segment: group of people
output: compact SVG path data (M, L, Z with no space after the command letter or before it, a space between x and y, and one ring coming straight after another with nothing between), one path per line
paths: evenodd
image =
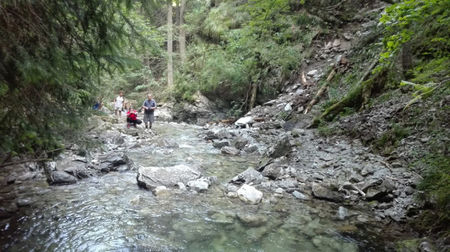
M128 128L132 126L136 127L137 125L143 122L137 118L138 112L132 107L131 103L126 104L128 106L124 106L125 104L125 99L121 90L118 95L115 99L114 102L115 116L122 116L122 110L126 109L127 117L127 126ZM143 121L147 130L147 128L151 129L154 121L154 112L157 107L156 103L151 94L148 94L146 99L143 104L139 110L144 110L144 117Z

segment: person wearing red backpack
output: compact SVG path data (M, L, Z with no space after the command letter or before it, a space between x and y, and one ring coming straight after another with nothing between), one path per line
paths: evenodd
M141 124L142 122L141 120L137 119L137 111L135 110L130 106L130 107L127 113L127 128L131 128L129 127L134 125L135 129L137 124Z

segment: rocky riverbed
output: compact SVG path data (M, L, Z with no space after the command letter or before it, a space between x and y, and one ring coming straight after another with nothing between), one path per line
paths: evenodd
M314 133L308 130L287 131L274 128L275 135L259 134L257 128L240 129L219 127L214 129L175 123L158 123L153 132L142 129L126 129L123 123L116 124L111 117L102 117L90 131L90 136L104 144L87 151L73 145L54 161L43 164L26 163L2 169L0 245L2 250L93 250L110 250L137 251L146 250L169 251L230 251L235 250L262 251L377 251L390 248L393 244L380 232L385 226L379 221L391 218L388 211L400 206L393 200L406 198L397 192L403 186L402 181L387 181L392 168L386 166L381 158L370 154L357 142L329 141L314 137ZM400 230L393 227L389 228L394 233ZM394 216L403 214L399 209ZM381 203L369 203L384 199ZM221 147L216 142L223 142Z

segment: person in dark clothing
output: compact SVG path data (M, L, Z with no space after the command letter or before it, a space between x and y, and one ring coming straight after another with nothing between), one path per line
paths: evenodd
M154 121L154 112L157 107L156 102L152 99L152 95L150 94L148 94L147 98L144 102L142 107L144 110L144 119L145 127L151 129Z

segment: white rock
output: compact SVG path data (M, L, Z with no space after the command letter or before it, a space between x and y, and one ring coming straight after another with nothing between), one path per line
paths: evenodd
M333 42L332 46L334 47L338 47L342 44L341 43L339 39L335 39Z
M281 188L277 188L275 191L275 193L279 194L283 194L284 192L285 191Z
M291 194L296 198L302 200L309 200L309 197L298 191L295 191Z
M233 198L237 198L238 196L239 195L235 192L228 192L227 195L228 197Z
M179 182L178 181L177 186L180 190L185 191L187 190L185 185L181 182Z
M177 166L163 167L139 167L138 172L137 181L139 186L152 190L154 188L160 186L172 187L176 186L178 182L186 183L189 181L198 179L201 175L200 171L193 167L189 167L185 165L175 165Z
M253 123L253 117L249 116L244 116L246 117L242 117L235 122L235 125L239 127L246 127L248 125Z
M284 111L291 111L292 109L292 107L290 103L287 103L284 108Z
M169 191L166 186L157 186L157 187L153 189L153 193L157 196L160 196L168 193Z
M188 187L198 192L206 191L208 189L209 185L209 180L205 178L201 178L196 180L190 181L187 183Z
M319 71L315 69L310 71L307 73L307 76L311 77L315 76L318 72Z
M263 196L263 193L255 188L255 187L245 184L237 191L238 196L242 201L253 204L256 204L260 202Z
M338 217L340 220L344 220L346 219L348 215L348 211L345 207L341 206L339 206L338 211Z

